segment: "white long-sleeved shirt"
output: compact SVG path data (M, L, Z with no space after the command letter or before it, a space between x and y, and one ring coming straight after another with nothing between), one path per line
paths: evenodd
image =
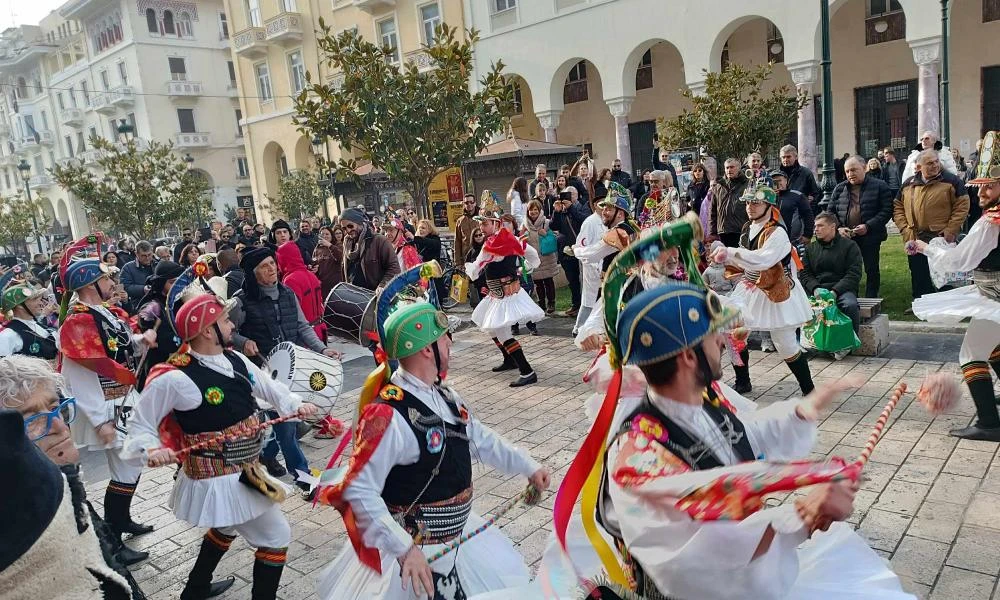
M474 280L478 278L487 263L501 261L508 257L500 255L495 255L486 251L485 246L479 253L476 259L472 262L465 265L467 275L470 279ZM530 245L525 245L524 250L524 255L525 265L530 273L540 265L540 257L537 251Z
M967 235L956 246L945 248L934 245L928 245L924 252L934 269L943 272L953 272L970 271L976 268L997 245L1000 238L1000 226L986 218L980 218L974 224Z
M394 520L381 496L388 474L395 465L408 465L416 463L420 456L420 448L411 428L395 409L392 418L377 447L352 483L344 490L343 497L351 506L364 543L368 547L378 549L383 558L387 556L397 558L405 554L413 543L412 537ZM514 474L530 477L540 468L539 464L470 414L466 430L474 457L506 474ZM428 385L401 368L392 375L392 382L414 395L437 415L449 424L458 424L444 399L440 388ZM452 389L451 394L460 407L465 404Z
M62 367L62 373L71 392L75 398L77 408L86 416L92 427L98 427L108 421L108 411L104 394L98 374L77 362L63 356ZM98 312L113 324L117 323L123 330L127 330L129 326L102 305L87 305L91 310ZM134 352L140 352L145 345L143 337L138 334L130 333Z
M590 248L598 246L607 230L599 213L592 213L583 222L578 233L576 243L573 247L574 255L580 260L581 280L581 304L586 307L593 307L597 299L601 285L601 258L593 259L588 252ZM585 255L588 259L584 260Z
M777 227L768 237L760 248L754 250L743 248L730 249L726 263L746 270L757 271L763 271L777 264L790 252L792 247L787 234L783 228ZM765 224L751 224L748 238L752 241L763 228Z
M20 335L11 329L5 328L0 333L0 357L6 357L23 351L23 341ZM24 324L35 334L43 338L53 338L53 332L43 327L33 319L14 318Z
M125 459L145 456L147 450L158 448L162 446L159 436L159 423L173 410L193 410L202 403L202 394L196 384L180 370L172 370L160 375L146 385L134 408L122 454ZM253 396L271 405L282 415L294 414L302 404L301 398L282 383L276 381L240 353L235 353L246 366L250 375ZM230 378L235 376L233 366L224 354L206 355L190 351L190 355L204 366Z
M722 433L701 406L682 404L650 392L650 401L693 438L704 441L725 467L656 478L626 490L610 476L606 505L609 522L618 526L629 550L661 592L669 596L704 600L748 598L781 598L794 582L798 572L797 546L807 538L807 530L792 505L764 509L741 521L697 521L673 507L673 502L693 485L703 484L722 475L756 467L753 462L737 466L738 460ZM816 433L815 424L800 419L795 413L796 399L774 404L744 415L741 419L754 452L771 460L787 460L804 457L814 445ZM768 550L756 559L752 558L769 525L777 532ZM608 448L608 464L612 471L618 464L618 455L625 438L621 437Z

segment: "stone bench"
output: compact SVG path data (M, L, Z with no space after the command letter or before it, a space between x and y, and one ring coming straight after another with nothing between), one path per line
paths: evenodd
M882 298L858 298L861 320L858 335L862 345L852 353L862 356L877 356L889 345L889 320L887 315L881 313Z

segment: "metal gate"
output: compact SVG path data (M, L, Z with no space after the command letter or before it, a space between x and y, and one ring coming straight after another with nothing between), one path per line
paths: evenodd
M863 156L870 157L875 156L879 148L891 147L904 157L917 141L917 102L918 94L917 79L855 89L856 151Z
M652 153L654 146L655 120L629 123L629 135L633 175L633 180L640 178L643 170L652 169Z
M982 127L981 134L986 131L1000 130L1000 66L992 66L982 68Z

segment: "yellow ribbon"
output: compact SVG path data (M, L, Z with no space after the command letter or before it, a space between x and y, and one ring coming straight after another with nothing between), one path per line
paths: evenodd
M585 532L592 546L600 558L609 579L613 582L627 588L629 584L616 553L609 545L599 531L595 517L603 466L603 461L598 459L593 466L585 483L582 495L581 516ZM606 442L602 447L601 457L606 449Z

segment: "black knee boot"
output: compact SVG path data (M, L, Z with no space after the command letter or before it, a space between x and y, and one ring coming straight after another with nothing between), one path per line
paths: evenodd
M106 488L105 501L105 520L122 533L128 533L134 535L140 535L154 531L152 526L140 524L133 521L130 512L130 508L138 483L125 483L111 480Z
M515 363L520 373L519 378L510 384L510 387L519 387L535 383L537 382L537 375L533 370L528 361L519 342L516 339L512 338L504 342L505 351Z
M491 338L503 355L503 363L496 367L492 368L492 372L501 372L515 369L518 365L517 364L510 355L505 347L505 344L500 342L500 341L497 337Z
M999 378L1000 376L1000 346L997 346L993 351L989 359L989 363L993 370Z
M749 367L749 350L745 348L740 352L740 356L743 366L733 365L735 376L734 391L740 394L746 394L752 392L752 385L750 380Z
M205 535L195 564L190 573L185 587L180 596L181 600L202 600L220 595L232 586L235 581L235 577L231 576L223 581L212 583L212 577L214 570L231 545L235 537L226 535L214 528L208 530Z
M973 361L962 365L963 377L968 387L977 411L977 422L969 427L949 431L950 435L966 439L988 441L1000 441L1000 416L997 408L992 379L987 362L981 361Z
M261 547L256 551L253 572L252 600L275 600L282 573L286 560L287 548L267 548Z
M795 356L790 359L785 359L790 370L795 377L799 385L803 396L808 394L813 391L814 387L808 363L808 360L802 352L798 352Z

